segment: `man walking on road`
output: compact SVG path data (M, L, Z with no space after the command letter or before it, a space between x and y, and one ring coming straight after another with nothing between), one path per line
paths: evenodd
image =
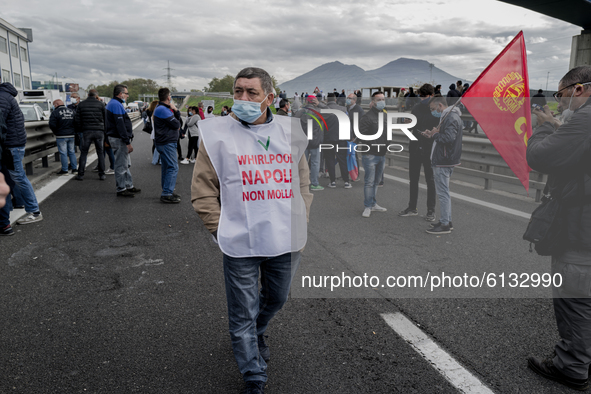
M552 275L561 275L561 286L553 288L554 309L560 340L555 346L554 356L542 360L535 357L528 358L528 366L538 374L577 390L584 390L588 388L589 369L591 362L591 301L589 297L591 272L591 222L591 155L589 142L591 119L591 66L582 66L570 70L561 80L554 96L565 110L574 111L567 123L562 124L552 116L550 109L545 105L544 111L534 110L540 124L527 142L527 162L532 169L548 175L548 187L550 196L560 201L559 217L562 221L562 230L558 234L559 239L551 240L556 246L551 252Z
M114 97L109 102L106 108L105 122L106 126L106 133L108 137L109 143L113 150L115 159L115 175L117 196L126 197L133 197L142 190L134 187L131 173L129 169L131 165L130 154L134 151L131 142L133 136L133 132L131 120L125 110L124 105L126 99L129 95L127 85L116 85L114 89Z
M37 222L43 220L35 194L32 185L28 179L22 162L24 157L27 137L23 114L15 98L19 94L12 84L5 82L0 84L0 115L6 127L6 135L4 143L4 154L12 156L12 160L8 157L4 158L4 162L7 168L7 173L14 184L13 190L16 200L23 200L27 216L17 220L17 224L28 224Z
M80 103L75 115L75 119L76 131L82 133L80 161L78 170L78 174L75 179L81 181L84 179L87 157L90 146L94 143L98 160L98 171L100 180L105 180L105 174L104 138L105 122L105 107L98 99L98 93L94 88L88 92L88 98Z
M177 142L179 138L179 132L181 125L181 115L171 98L171 91L167 88L162 88L158 90L159 104L155 110L153 115L154 123L154 132L155 136L154 141L156 149L160 155L161 161L161 179L162 193L159 201L165 203L180 203L181 199L179 195L174 194L177 176L179 168L177 158Z
M264 69L249 67L239 72L234 81L234 103L230 116L210 119L200 122L201 142L193 175L192 200L194 208L217 241L222 252L229 320L229 329L235 358L246 385L246 394L262 394L267 380L267 363L270 359L270 351L264 335L270 321L286 302L291 284L301 258L300 251L306 243L308 212L313 197L308 190L309 172L304 152L308 143L298 120L283 116L274 116L269 108L274 98L272 78ZM257 287L260 272L261 288Z
M451 198L449 190L449 183L454 167L460 164L462 149L463 124L461 118L461 111L456 107L448 107L446 98L442 97L433 97L429 103L432 115L441 119L438 127L423 132L423 136L434 139L431 155L431 163L433 170L436 190L440 205L440 221L426 230L427 233L436 235L443 234L448 234L453 230L451 208Z
M49 126L56 137L56 140L61 162L61 169L56 175L64 175L68 174L68 168L72 167L72 174L77 173L77 161L75 151L75 138L74 111L68 108L64 105L63 101L58 99L53 102L54 109L51 113L49 121Z
M382 178L385 166L385 158L387 142L387 134L386 115L384 111L385 105L385 97L382 91L377 91L372 94L372 100L370 104L370 108L361 119L359 123L359 132L364 135L369 135L371 136L376 135L380 125L379 121L383 123L383 131L380 137L372 142L362 154L362 163L365 171L364 184L364 209L362 216L366 218L370 217L372 211L383 212L387 211L387 209L378 205L376 199L378 186Z

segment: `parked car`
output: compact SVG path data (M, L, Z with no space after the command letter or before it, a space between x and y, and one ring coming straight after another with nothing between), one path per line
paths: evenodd
M42 108L37 104L25 104L21 103L19 106L24 115L25 121L38 121L49 120L45 115Z

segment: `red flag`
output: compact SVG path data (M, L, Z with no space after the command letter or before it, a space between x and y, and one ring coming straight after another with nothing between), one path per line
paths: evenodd
M465 93L461 100L464 105L480 125L495 148L521 182L527 191L529 190L529 175L530 169L526 161L526 154L527 142L532 133L529 84L527 70L527 56L522 30L480 75Z

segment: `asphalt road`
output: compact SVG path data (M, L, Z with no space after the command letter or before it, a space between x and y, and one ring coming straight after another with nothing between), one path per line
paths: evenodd
M150 137L136 128L132 172L135 186L143 191L133 199L116 198L114 177L101 182L95 173L88 173L83 182L70 181L41 204L44 221L16 228L17 235L0 239L0 313L2 317L0 336L0 393L237 393L243 385L230 346L220 253L190 205L191 165L181 166L176 189L184 201L177 205L160 204L160 166L151 166ZM369 275L383 279L390 275L461 274L549 272L549 261L528 252L528 245L520 239L528 220L466 202L453 200L454 233L439 238L425 233L428 224L421 217L399 218L395 213L406 207L409 186L387 179L385 187L379 189L378 200L389 212L372 214L369 219L362 218L363 202L362 182L355 182L353 189L328 189L316 193L312 208L308 244L293 285L291 299L272 322L268 330L271 355L267 393L455 393L459 391L390 328L380 314L402 312L493 391L499 393L565 393L571 390L538 377L526 368L527 355L550 355L557 337L549 288L463 288L432 292L427 289L349 288L331 289L302 287L302 276ZM529 213L536 206L529 202L454 184L451 191ZM425 191L421 191L419 206L424 215ZM390 175L406 177L403 171L387 170Z

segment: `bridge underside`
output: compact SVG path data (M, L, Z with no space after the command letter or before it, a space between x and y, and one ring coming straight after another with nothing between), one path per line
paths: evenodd
M503 2L532 10L537 12L581 27L586 30L591 30L591 1L587 0L499 0Z

